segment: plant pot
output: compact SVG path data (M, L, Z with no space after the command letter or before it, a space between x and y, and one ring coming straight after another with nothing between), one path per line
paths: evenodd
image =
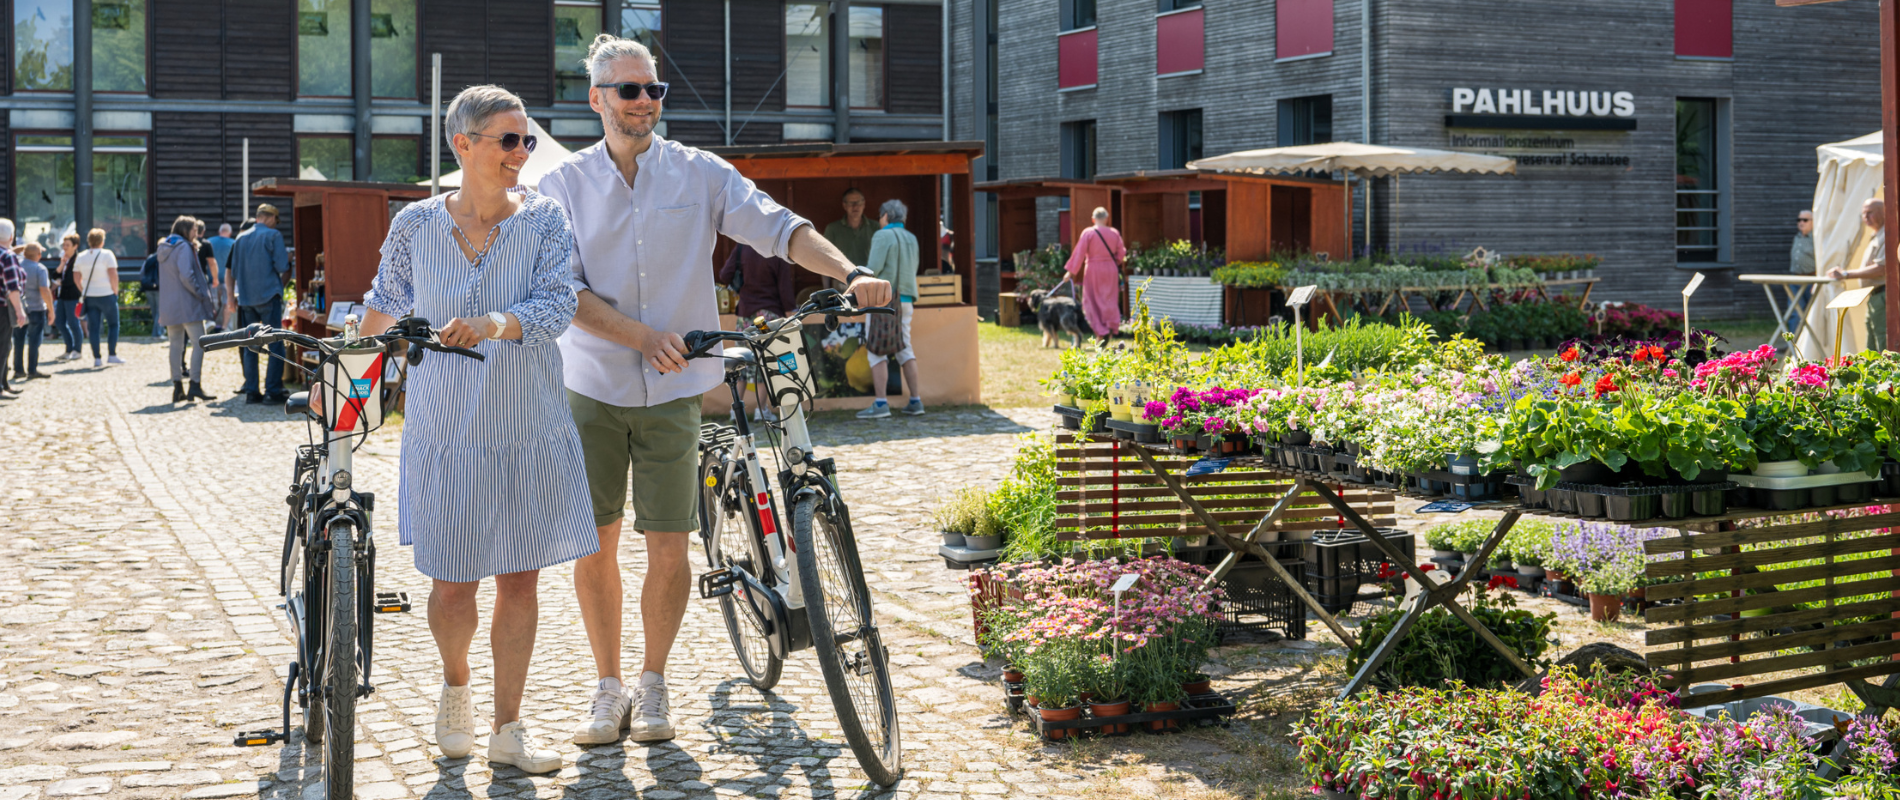
M1693 492L1673 492L1660 495L1659 511L1662 517L1669 519L1682 519L1690 515L1693 510Z
M1605 496L1581 491L1571 492L1575 506L1575 511L1579 516L1593 518L1605 516Z
M1719 516L1727 513L1728 503L1728 491L1723 488L1691 492L1691 509L1696 516Z
M1153 733L1162 733L1179 730L1179 720L1155 720L1147 723L1147 730ZM1172 702L1156 702L1147 704L1144 708L1144 712L1162 712L1179 710L1179 704Z
M1559 480L1563 482L1606 485L1616 482L1619 472L1599 462L1589 461L1572 465L1559 470Z
M1002 680L1007 683L1023 683L1025 676L1021 671L1013 667L1005 666L1002 672Z
M1819 463L1814 469L1814 474L1837 474L1841 472L1841 468L1830 459Z
M1781 461L1760 461L1751 474L1760 477L1802 477L1809 474L1807 467L1798 460L1785 460Z
M1646 601L1646 587L1639 586L1634 588L1628 592L1627 597L1639 602Z
M1890 460L1883 462L1880 473L1880 479L1875 491L1876 494L1882 497L1900 497L1900 462Z
M1459 556L1460 560L1467 564L1471 564L1476 562L1478 554L1474 552L1466 552L1460 551Z
M1836 502L1841 504L1863 502L1871 499L1874 483L1866 483L1842 484L1836 486Z
M1097 720L1104 720L1129 715L1131 704L1126 700L1118 700L1113 702L1099 703L1093 702L1089 703L1090 715ZM1099 729L1104 735L1116 736L1131 734L1133 730L1133 725L1126 723L1103 724Z
M1182 438L1178 437L1173 439L1173 447L1186 453L1191 453L1196 452L1198 448L1196 440L1192 438Z
M1212 693L1211 680L1204 679L1199 681L1187 682L1182 684L1183 691L1190 697Z
M1478 475L1478 460L1474 457L1447 456L1447 465L1450 472L1455 475L1466 476Z
M948 531L941 531L942 541L945 546L956 547L964 547L967 541L964 534Z
M1543 578L1547 573L1544 567L1540 566L1524 564L1517 564L1517 573L1524 578Z
M1838 501L1838 485L1820 486L1811 487L1809 491L1809 506L1814 507L1821 507L1835 505Z
M1492 564L1492 572L1515 572L1517 568L1515 564L1507 559L1503 561L1497 561Z
M1590 593L1589 598L1591 619L1600 623L1617 621L1620 617L1622 605L1620 596L1608 594Z
M1037 712L1043 721L1048 722L1071 721L1080 719L1082 710L1078 704L1060 708L1046 708L1038 707ZM1066 738L1075 731L1059 729L1044 732L1045 738L1052 740L1058 740Z
M1305 446L1310 445L1312 439L1309 432L1296 430L1290 430L1283 437L1283 443L1296 446Z
M1453 550L1433 549L1433 555L1434 559L1442 559L1446 560L1457 559L1462 559L1462 555L1457 551Z
M1545 576L1547 580L1555 582L1564 583L1568 583L1568 578L1567 574L1555 569L1546 568L1545 572Z
M1001 547L1004 537L1000 534L990 536L966 536L964 547L974 551L994 550Z
M1599 499L1603 506L1605 515L1611 520L1619 522L1638 522L1647 520L1657 516L1658 494L1632 494L1614 495L1588 495ZM1580 499L1580 508L1585 504Z

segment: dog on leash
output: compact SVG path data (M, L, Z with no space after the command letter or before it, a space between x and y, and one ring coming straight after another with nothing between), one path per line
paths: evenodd
M1074 297L1065 295L1053 295L1047 290L1035 290L1030 293L1029 301L1031 309L1038 316L1038 323L1043 335L1043 347L1061 349L1060 338L1063 333L1068 333L1072 347L1079 347L1085 321L1082 310Z

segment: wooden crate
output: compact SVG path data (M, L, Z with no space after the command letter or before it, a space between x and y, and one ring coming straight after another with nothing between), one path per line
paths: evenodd
M1900 527L1900 512L1761 525L1729 530L1683 530L1679 536L1646 541L1648 577L1668 581L1647 587L1646 600L1664 603L1647 609L1646 620L1652 627L1647 633L1650 665L1666 672L1665 686L1681 691L1684 707L1697 707L1900 674L1900 538L1885 530ZM1728 688L1687 694L1695 684L1715 684Z
M998 297L998 326L1009 328L1019 327L1021 323L1021 308L1018 303L1019 293L1011 292L999 292Z
M962 275L953 274L940 276L918 276L916 279L918 294L913 305L921 306L944 305L955 305L963 302L962 285Z
M1133 443L1095 437L1083 443L1071 432L1057 435L1058 505L1055 527L1063 540L1196 536L1209 532L1197 515L1136 457ZM1239 460L1225 472L1185 478L1189 491L1231 535L1244 536L1293 486L1294 480L1265 465ZM1292 502L1268 531L1304 531L1345 528L1347 524L1319 496L1310 493ZM1394 496L1387 491L1345 486L1337 491L1354 510L1377 527L1394 526ZM1198 456L1156 456L1156 462L1172 474L1180 475Z

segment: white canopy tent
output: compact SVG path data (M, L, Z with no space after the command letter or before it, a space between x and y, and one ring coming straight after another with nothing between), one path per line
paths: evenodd
M1340 171L1363 178L1394 176L1394 200L1398 195L1397 175L1426 174L1442 172L1480 174L1515 174L1515 160L1507 157L1474 153L1342 142L1270 148L1238 152L1189 162L1188 168L1260 174ZM1368 203L1366 228L1370 232L1370 207ZM1393 239L1398 241L1398 232L1395 227ZM1349 201L1346 205L1348 215L1352 206Z
M537 137L537 147L524 165L519 177L519 184L531 188L538 187L539 179L551 171L572 153L558 143L534 120L530 118L530 133ZM453 188L461 186L462 172L460 169L440 176L440 187ZM428 185L431 181L423 180L418 185Z
M1859 138L1817 146L1818 176L1813 202L1816 275L1825 275L1830 269L1859 267L1871 242L1871 232L1860 220L1861 204L1881 193L1884 157L1882 133L1876 132ZM1798 344L1804 357L1818 358L1832 354L1836 312L1825 307L1839 292L1861 285L1857 280L1818 286L1819 298L1812 304L1807 321L1817 337L1803 337ZM1842 338L1843 353L1859 352L1864 346L1865 306L1849 312ZM1872 302L1883 301L1877 295Z

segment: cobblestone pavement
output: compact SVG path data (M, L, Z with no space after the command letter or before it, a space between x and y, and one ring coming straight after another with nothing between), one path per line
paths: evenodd
M1260 796L1288 785L1288 755L1273 739L1302 702L1338 680L1338 653L1317 633L1312 642L1267 642L1224 648L1216 671L1224 688L1248 686L1246 722L1183 735L1044 747L1001 712L994 676L971 645L968 606L957 572L944 570L926 514L937 497L963 484L995 482L1006 471L1017 434L1050 423L1047 411L975 408L867 423L833 415L814 422L815 437L840 463L896 671L906 753L906 779L888 792L868 786L840 735L811 655L795 655L774 692L758 693L740 678L715 604L694 600L669 674L680 735L673 743L579 748L565 740L595 679L565 566L543 571L539 637L523 713L569 760L558 775L531 777L480 758L443 759L431 741L440 670L423 613L428 584L394 540L397 436L376 437L358 453L358 486L380 494L380 588L408 590L418 600L414 614L376 617L375 694L359 703L358 797L899 797L1083 796L1105 788L1151 796ZM305 429L273 407L243 404L235 356L207 358L213 402L171 406L159 345L121 344L130 365L103 369L56 364L19 399L0 400L0 687L0 800L64 797L303 797L314 785L312 762L297 740L281 748L231 748L232 732L275 725L290 640L280 614L276 575L292 447L304 441ZM478 714L486 711L490 677L485 633L473 653ZM631 601L645 562L639 537L629 536L623 550ZM634 608L625 616L628 663L638 664L639 618Z

